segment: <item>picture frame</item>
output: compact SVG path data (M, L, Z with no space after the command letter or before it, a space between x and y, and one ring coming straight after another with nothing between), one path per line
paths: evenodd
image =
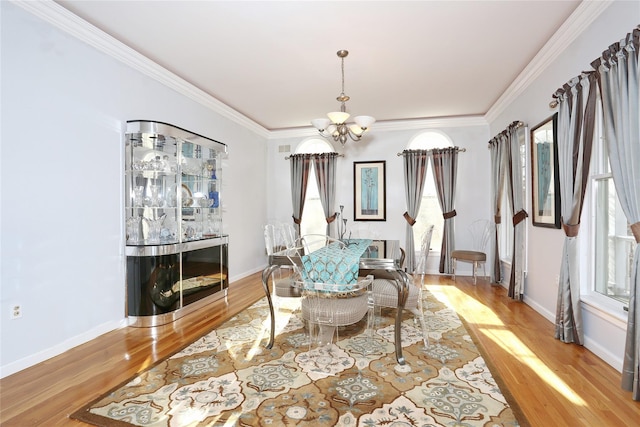
M354 162L354 221L386 221L386 161L363 161L361 162Z
M362 257L371 258L386 258L386 240L372 240L371 244L365 252Z
M560 186L558 172L557 121L557 113L531 129L530 137L531 151L532 203L532 225L540 227L560 228Z

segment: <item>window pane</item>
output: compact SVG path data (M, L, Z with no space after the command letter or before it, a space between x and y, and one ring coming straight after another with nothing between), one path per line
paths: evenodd
M421 237L429 225L433 223L434 227L430 247L434 252L440 252L441 249L442 235L444 224L444 220L437 196L437 192L433 175L432 168L428 167L427 175L419 212L414 227L414 246L416 251L421 251Z
M312 234L326 234L326 222L320 198L317 183L314 174L313 165L309 173L309 178L307 186L306 200L301 221L301 235Z
M498 240L499 256L502 261L511 262L513 253L514 228L512 219L513 217L513 211L509 197L509 192L508 173L505 173L505 177L503 185L503 195L501 201L501 224L497 225L498 235ZM520 174L518 174L515 185L520 187L521 196L523 201L526 200L527 195L526 190L526 141L523 137L520 142Z
M595 245L595 291L623 302L628 302L630 293L630 279L635 247L635 241L631 233L630 227L623 213L616 194L613 180L610 176L594 180L596 202L595 207L595 231L594 235Z

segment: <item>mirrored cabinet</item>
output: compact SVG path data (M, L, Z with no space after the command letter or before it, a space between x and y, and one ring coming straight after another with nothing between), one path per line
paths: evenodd
M227 145L166 123L141 120L127 121L125 140L125 214L127 273L127 314L131 326L153 326L170 322L183 315L204 305L213 298L225 297L228 289L228 235L224 234L221 197L222 161L227 156Z

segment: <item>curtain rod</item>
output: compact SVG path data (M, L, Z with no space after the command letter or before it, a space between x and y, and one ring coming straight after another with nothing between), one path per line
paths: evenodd
M331 154L331 152L327 152L329 153L300 153L303 154L309 154L312 156L320 155L325 154ZM342 154L336 153L336 157L344 157L344 154ZM291 156L287 156L283 159L288 160L292 157Z
M638 25L630 32L619 42L620 44L624 41L628 43L634 38L637 40L640 36L640 25ZM573 78L568 81L570 82L585 75L589 73L597 72L597 65L596 65L602 56L592 61L590 65L592 69L589 71L583 71L580 75ZM552 109L556 108L559 104L557 97L558 92L562 90L566 84L557 90L552 95L553 100L549 103L549 107ZM614 45L610 45L608 49L603 52L603 56L607 53L611 54L611 48L617 45L617 43L612 44Z
M522 127L525 126L524 122L520 121L513 121L507 128L500 132L489 140L489 148L491 145L492 141L493 141L499 136L506 133L509 129L509 128L514 127L517 129Z
M571 79L561 87L556 90L552 95L553 100L549 103L549 107L552 109L556 108L559 104L558 98L563 94L569 90L572 83L581 81L579 80L597 72L594 70L589 71L583 71L580 75L576 76Z
M455 148L457 152L466 152L466 148L462 148L454 147ZM403 152L399 152L401 153L397 153L397 156L401 156L405 153ZM429 153L430 153L435 149L428 149L430 150L423 150L426 151ZM407 150L410 151L423 151L419 149L415 150Z

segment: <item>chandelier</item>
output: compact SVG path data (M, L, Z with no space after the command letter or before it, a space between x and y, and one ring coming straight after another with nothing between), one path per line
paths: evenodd
M312 125L319 130L320 134L325 137L332 137L335 141L339 141L344 146L349 137L354 141L359 141L362 136L375 121L375 118L370 116L358 116L354 117L354 123L350 124L346 123L350 116L346 111L345 103L351 98L344 93L344 58L350 53L346 50L338 50L337 55L341 60L342 82L342 90L340 94L336 99L341 103L340 111L327 113L328 118L320 118L311 120Z

